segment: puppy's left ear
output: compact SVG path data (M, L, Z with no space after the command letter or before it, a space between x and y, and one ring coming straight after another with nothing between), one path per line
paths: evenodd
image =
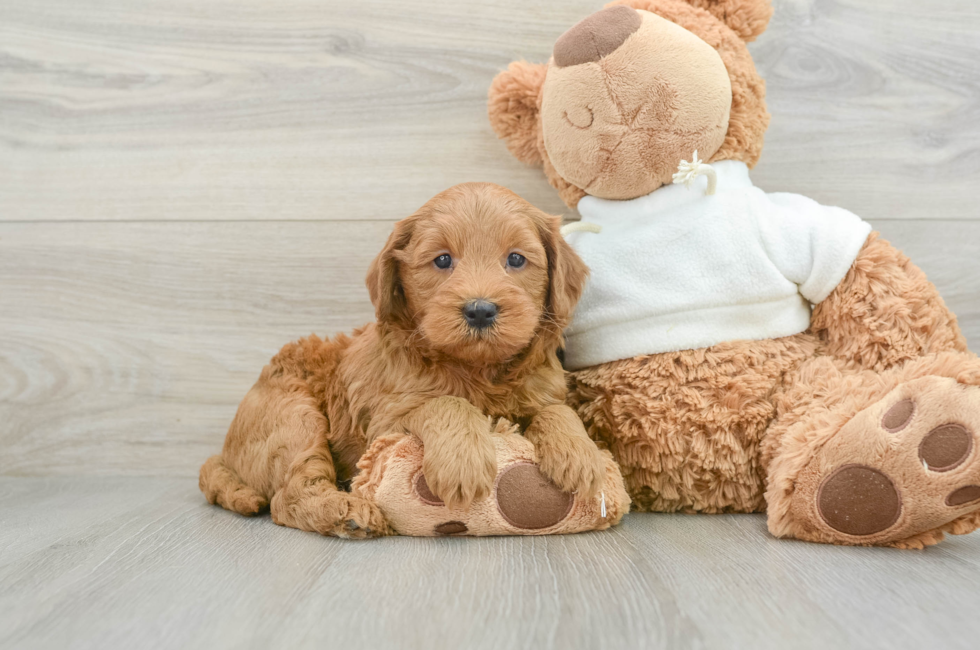
M536 219L541 239L547 254L549 278L549 292L547 304L548 312L560 330L565 328L582 293L589 271L585 264L560 233L561 218L540 212Z
M407 301L400 277L397 253L405 249L410 242L415 222L414 216L397 222L383 249L373 261L367 274L366 281L372 303L375 307L377 322L407 327L411 327L411 317L409 313Z

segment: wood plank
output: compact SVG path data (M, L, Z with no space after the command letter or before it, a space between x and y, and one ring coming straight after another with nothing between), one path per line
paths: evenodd
M974 63L980 56L980 5L970 0L927 4L913 0L844 0L832 2L786 0L774 2L776 11L770 28L750 48L761 75L766 79L769 110L773 116L763 157L752 178L767 191L789 191L805 194L824 204L844 206L867 219L978 219L971 190L980 180L980 70Z
M486 180L510 186L547 210L565 209L540 174L514 161L489 129L484 98L493 75L518 56L545 56L563 29L595 8L594 2L583 0L547 10L523 7L520 20L509 19L525 2L478 3L320 2L305 0L271 4L262 0L200 4L183 0L147 0L136 10L124 0L45 0L35 3L2 2L0 32L0 218L10 220L392 219L406 216L436 192L465 180Z
M0 442L6 451L0 458L0 473L59 473L188 474L219 447L237 404L269 358L286 342L314 332L327 336L359 326L374 317L363 280L370 260L383 244L392 225L386 222L220 223L124 223L8 224L0 227L0 421Z
M507 186L554 214L566 211L540 173L514 161L490 131L485 114L485 94L493 75L515 58L546 61L555 38L602 3L578 0L544 6L519 0L449 3L436 0L355 2L228 0L201 4L183 0L144 0L136 11L126 0L36 0L31 3L0 1L0 220L142 220L395 219L406 215L439 190L465 180L486 180ZM845 206L870 219L975 219L977 214L970 190L980 179L980 39L980 10L974 0L949 0L938 7L915 0L848 0L830 3L781 0L770 30L750 46L768 86L773 122L756 179L765 189L803 192L823 202Z
M202 460L219 448L235 408L270 356L286 342L313 332L326 336L352 329L374 318L362 277L391 228L390 222L345 222L161 223L36 223L0 224L0 423L0 475L195 475ZM971 343L980 350L980 222L887 221L874 223L928 273L959 317Z
M521 649L588 648L682 648L969 647L980 631L976 615L975 559L980 553L980 534L953 539L923 552L824 546L769 538L762 516L629 515L620 527L600 533L546 538L423 539L397 538L350 543L272 525L268 516L248 520L206 504L191 479L48 479L0 478L0 492L5 504L0 532L0 647L19 648L320 648L324 647Z

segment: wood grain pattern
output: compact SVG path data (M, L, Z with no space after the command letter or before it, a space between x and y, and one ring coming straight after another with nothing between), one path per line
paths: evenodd
M235 408L268 359L286 342L314 332L322 336L348 331L374 318L363 280L369 261L385 242L390 222L344 222L0 224L0 420L0 475L195 475L202 460L219 449ZM971 343L980 345L980 222L885 221L874 224L924 268L961 319Z
M973 647L980 628L975 612L980 536L959 537L924 552L834 547L776 540L767 535L762 516L630 515L620 527L605 532L549 538L420 539L404 538L348 542L275 526L267 516L250 520L208 505L188 481L176 479L5 479L0 479L0 496L5 504L0 535L0 647L7 648L396 648L549 649L578 648L852 648Z
M374 319L363 280L371 257L383 244L392 224L379 222L251 223L6 224L0 226L0 336L0 440L0 473L194 474L201 460L218 448L239 401L270 357L286 342L316 332L327 337Z
M461 181L484 180L507 185L546 211L565 211L541 174L514 161L492 134L485 115L485 94L492 76L515 58L546 61L555 38L577 20L600 7L601 0L530 3L518 0L484 2L260 0L143 0L136 5L126 0L0 0L0 220L91 220L398 219L438 191ZM874 219L974 219L979 215L967 190L980 180L980 71L980 10L975 0L948 0L939 5L913 0L781 0L770 30L750 47L768 84L772 125L756 178L763 188L801 192Z

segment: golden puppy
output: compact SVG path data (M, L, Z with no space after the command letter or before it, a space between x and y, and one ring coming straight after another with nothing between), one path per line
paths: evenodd
M254 515L269 505L275 523L328 535L363 537L390 532L383 517L375 505L337 488L354 476L358 459L376 436L396 432L418 435L424 446L423 470L430 489L450 506L464 506L490 495L496 473L490 418L504 417L521 424L539 454L541 470L562 489L591 497L600 491L605 463L575 413L564 405L566 381L556 353L562 343L562 331L581 292L588 270L559 234L560 218L546 215L506 189L491 184L471 183L453 187L430 200L415 214L397 223L385 247L372 264L366 279L378 322L325 342L314 335L284 347L265 368L241 404L225 440L222 454L209 458L200 471L200 487L210 502L245 515Z

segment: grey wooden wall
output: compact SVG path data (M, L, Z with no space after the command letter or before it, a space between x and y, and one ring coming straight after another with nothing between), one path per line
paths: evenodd
M601 1L270 0L0 0L0 475L195 475L201 461L218 448L239 399L280 344L303 335L348 330L373 316L361 279L392 224L446 186L475 179L501 183L554 214L565 210L540 173L515 162L492 134L485 116L485 92L494 74L515 57L544 62L561 31L601 6ZM975 0L779 0L771 29L750 47L768 84L772 126L754 180L765 189L801 192L862 214L924 268L957 313L973 345L980 349L980 225L976 194L980 177L980 6Z

